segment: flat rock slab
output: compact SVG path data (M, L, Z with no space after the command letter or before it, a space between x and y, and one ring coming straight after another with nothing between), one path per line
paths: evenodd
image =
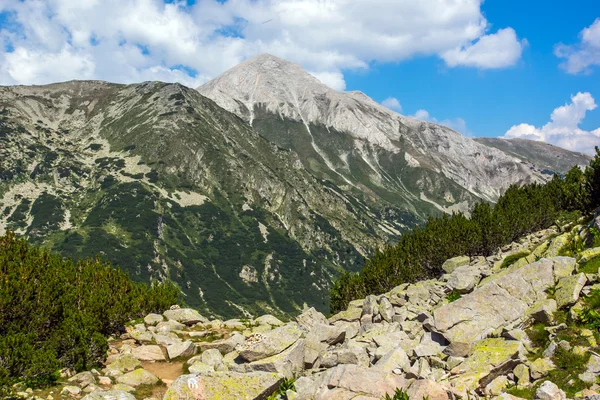
M137 347L132 350L133 356L139 360L144 361L165 361L166 359L160 347L156 345L146 345Z
M220 351L223 356L234 351L238 346L242 345L245 341L245 337L240 334L233 334L230 338L226 339L218 340L211 342L198 342L197 345L201 352L211 349L216 349Z
M471 343L484 338L492 331L517 320L523 317L530 306L539 301L546 299L545 290L555 285L553 261L544 259L518 269L512 270L499 274L493 280L489 280L476 290L452 303L445 305L434 310L434 326L436 331L443 334L450 342Z
M468 371L464 374L459 376L453 383L458 392L462 393L479 388L481 386L485 386L496 376L490 376L494 370L501 370L506 373L511 372L518 363L519 354L522 349L522 344L518 341L512 341L499 338L493 338L480 341L474 345L469 356L464 363L459 366L461 370Z
M302 331L297 323L290 323L262 335L258 335L253 341L248 340L245 344L240 346L238 349L240 357L247 361L251 362L256 361L278 354L282 352L296 342L302 335Z
M187 375L181 376L175 380L165 394L162 400L222 400L226 399L245 400L265 399L279 388L283 378L277 374L264 372L241 373L229 372L217 372L209 376Z

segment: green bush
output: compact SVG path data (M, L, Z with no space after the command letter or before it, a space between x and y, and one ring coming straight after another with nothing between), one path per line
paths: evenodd
M126 321L141 317L151 312L161 312L179 300L179 289L172 283L155 284L150 286L142 283L133 283L126 274L114 267L97 259L80 261L76 264L36 247L30 247L26 241L9 232L6 236L0 238L0 388L20 379L30 386L44 385L57 379L57 370L67 367L80 371L100 366L106 355L108 335L122 333Z
M349 302L373 294L384 293L403 283L410 283L443 274L442 265L446 259L462 255L473 256L477 255L488 256L496 252L498 248L508 244L528 234L551 226L567 215L588 214L600 206L600 148L584 173L576 166L563 178L556 176L544 185L535 183L523 186L514 185L508 188L493 207L486 203L476 204L469 218L460 213L429 218L424 226L418 226L412 232L401 237L397 244L388 246L369 259L359 273L343 273L330 289L330 307L332 312L338 312L347 308Z

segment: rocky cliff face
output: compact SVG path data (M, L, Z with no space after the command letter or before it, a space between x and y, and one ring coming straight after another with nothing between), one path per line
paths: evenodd
M352 399L379 400L399 390L406 392L410 399L450 400L484 398L518 400L522 398L539 400L576 398L595 399L600 388L596 382L600 376L599 335L593 324L600 322L600 317L588 313L598 308L598 269L600 262L600 237L595 237L590 227L600 228L600 216L589 225L556 227L530 235L504 248L490 258L456 257L443 264L447 274L440 279L402 285L382 295L354 301L348 309L328 318L313 308L306 309L292 321L285 323L271 315L264 315L252 320L208 320L194 310L177 308L146 316L143 322L128 327L126 333L112 341L105 368L95 374L86 372L73 376L70 371L62 371L69 381L63 392L93 392L83 399L141 398L143 385L154 386L154 397L162 396L163 400L182 399L263 399L274 393L298 400ZM166 386L158 386L159 377Z
M377 197L410 207L419 215L426 215L431 206L444 210L456 209L467 211L472 202L478 199L493 201L511 184L547 180L540 168L497 149L474 141L446 127L402 116L382 106L360 92L337 92L327 87L296 64L265 54L248 60L197 89L224 108L235 113L250 123L262 135L284 147L297 152L307 167L320 173L350 190L367 188Z

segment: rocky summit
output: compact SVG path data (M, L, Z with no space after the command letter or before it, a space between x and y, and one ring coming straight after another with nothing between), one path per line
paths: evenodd
M85 400L133 399L194 400L285 398L299 400L349 399L376 400L402 392L412 400L435 400L488 398L505 400L534 399L540 400L595 399L600 398L600 334L585 327L600 319L588 313L600 302L600 248L580 246L576 243L588 243L600 227L600 216L588 226L571 224L534 233L501 249L491 257L456 257L443 264L447 273L440 278L399 286L387 293L353 301L347 309L328 318L313 308L306 308L295 319L285 322L269 314L252 319L208 320L195 310L175 306L161 314L150 314L138 321L132 321L121 336L111 338L104 369L79 373L63 370L62 388L44 396L54 399L81 398ZM39 395L31 391L20 393L23 397Z
M154 82L124 85L95 81L68 82L43 86L0 87L0 236L8 229L67 258L78 259L99 255L128 272L132 278L141 281L172 279L182 289L186 302L212 318L255 317L266 312L284 318L300 313L305 303L327 313L329 287L342 270L359 271L365 259L431 215L469 210L476 201L494 201L511 184L543 181L575 164L585 164L590 158L570 153L553 163L553 157L522 157L523 150L506 152L499 146L476 142L445 127L398 115L358 92L334 92L298 66L267 54L248 60L195 91L177 84ZM546 152L531 146L531 153Z

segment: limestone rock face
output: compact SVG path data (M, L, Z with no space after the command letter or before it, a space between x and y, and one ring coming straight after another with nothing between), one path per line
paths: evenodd
M225 399L248 400L263 399L276 391L283 378L277 374L264 372L241 373L229 372L217 372L209 376L183 375L176 379L164 395L163 400L195 400L199 399L210 400L220 400Z
M295 323L291 323L277 328L258 337L253 341L248 341L238 349L240 357L251 362L266 358L280 353L289 347L299 339L302 335L299 325Z

